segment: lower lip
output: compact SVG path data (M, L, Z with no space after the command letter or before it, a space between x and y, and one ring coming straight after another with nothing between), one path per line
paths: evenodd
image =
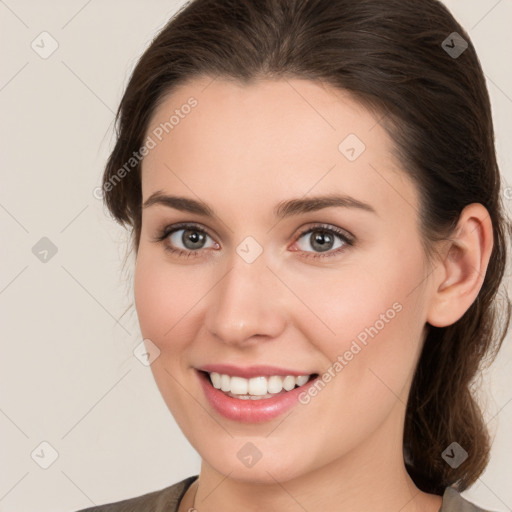
M294 406L299 403L298 398L301 393L307 390L307 388L319 378L318 376L310 380L305 384L292 390L271 398L255 400L249 399L246 400L230 397L220 390L215 388L211 383L208 374L196 370L207 399L215 411L227 418L238 422L249 423L259 423L271 420L279 416Z

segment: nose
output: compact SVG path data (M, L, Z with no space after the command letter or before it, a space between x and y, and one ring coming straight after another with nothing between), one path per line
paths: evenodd
M287 322L286 307L284 302L286 290L273 273L267 266L264 253L255 261L249 264L235 253L230 261L230 267L209 295L210 301L205 321L208 332L222 342L230 345L245 346L261 343L262 339L269 340L278 337L284 330Z

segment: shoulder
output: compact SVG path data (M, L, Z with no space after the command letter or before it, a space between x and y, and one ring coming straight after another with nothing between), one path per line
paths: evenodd
M96 506L80 510L75 512L176 512L181 499L190 485L197 479L198 475L194 475L186 478L165 488L138 496L119 501Z
M443 501L442 506L439 512L493 512L486 509L483 509L472 503L463 497L455 488L451 487L446 487L443 496Z

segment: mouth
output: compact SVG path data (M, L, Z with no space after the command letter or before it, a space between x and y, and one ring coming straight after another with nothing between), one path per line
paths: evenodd
M306 375L283 375L257 376L250 378L245 378L217 372L210 372L199 370L207 380L215 389L219 390L230 397L242 400L253 400L270 399L306 385L309 382L318 376L318 373Z
M246 380L240 377L221 374L195 369L205 396L213 411L230 420L243 423L259 423L269 421L283 414L290 409L300 403L300 395L306 392L308 387L315 384L319 377L318 373L301 376L257 376ZM282 382L282 387L279 391L279 380L272 377L278 377ZM264 378L268 382L264 388ZM277 391L273 393L268 391Z

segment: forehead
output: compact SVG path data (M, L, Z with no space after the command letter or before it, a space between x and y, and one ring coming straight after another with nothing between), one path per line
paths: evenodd
M245 207L254 206L264 198L274 203L285 198L320 194L337 191L356 196L363 201L371 202L380 210L396 208L398 199L402 207L409 209L417 204L416 191L392 155L393 144L387 133L378 122L379 118L366 109L347 92L313 81L298 79L262 80L246 85L232 81L205 77L188 82L176 89L163 100L155 111L145 135L152 139L154 146L144 158L142 165L142 184L143 200L158 190L186 195L213 196L227 205L237 198Z

